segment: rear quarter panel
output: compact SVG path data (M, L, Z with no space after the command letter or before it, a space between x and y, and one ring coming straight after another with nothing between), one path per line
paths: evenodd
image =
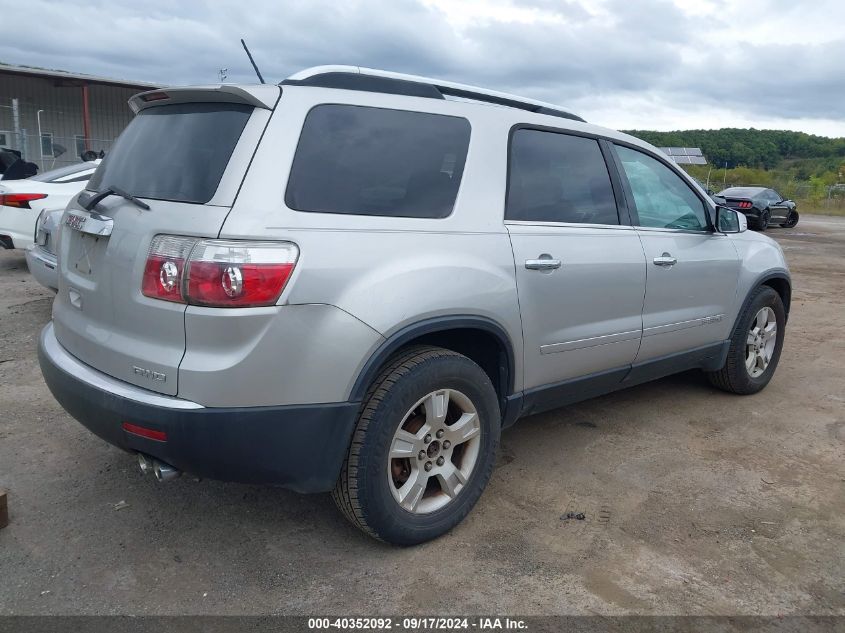
M522 390L522 337L511 245L503 224L508 122L498 115L502 109L479 106L470 115L464 104L428 99L286 86L235 204L221 231L221 237L290 240L300 245L300 260L281 302L289 304L328 304L340 308L386 337L407 326L432 317L452 315L478 315L497 322L510 337L516 362L514 388ZM441 219L396 218L301 212L286 208L284 197L288 175L303 122L310 108L320 103L343 103L445 114L468 118L472 127L469 151L455 210L449 217ZM346 345L343 332L322 332L338 346ZM356 351L365 363L379 343ZM331 378L349 390L348 376ZM305 328L301 336L311 335Z

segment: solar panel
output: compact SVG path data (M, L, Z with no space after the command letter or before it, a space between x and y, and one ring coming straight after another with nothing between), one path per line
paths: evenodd
M664 147L659 149L679 164L683 164L704 165L708 164L700 148L690 147Z

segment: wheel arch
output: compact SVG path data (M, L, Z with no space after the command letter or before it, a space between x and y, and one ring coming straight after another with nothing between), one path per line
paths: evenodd
M512 403L515 379L515 359L513 345L505 329L494 320L476 315L452 315L426 319L404 327L389 336L368 359L359 373L350 393L350 401L363 401L370 385L386 362L402 349L412 345L422 344L438 346L463 354L478 364L490 378L499 398L502 409L504 426L512 410L520 408Z
M774 272L763 275L752 287L752 291L760 286L768 286L775 290L779 295L783 304L786 317L788 318L790 310L791 300L791 281L788 275L782 272Z

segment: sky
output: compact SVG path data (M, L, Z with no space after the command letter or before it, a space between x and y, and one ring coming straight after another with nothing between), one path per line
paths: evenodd
M227 82L255 82L255 77L238 40L244 36L266 80L276 82L306 67L325 64L356 65L441 78L554 102L594 123L618 129L664 130L731 127L789 129L830 136L845 136L845 0L210 0L203 2L191 0L0 0L0 15L7 26L0 41L0 62L35 66L170 85L219 83L218 70L227 68Z

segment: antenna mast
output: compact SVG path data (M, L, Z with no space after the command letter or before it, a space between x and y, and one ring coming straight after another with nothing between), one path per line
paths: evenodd
M241 43L260 81L260 83L264 84L266 83L263 78L244 40L241 37Z

